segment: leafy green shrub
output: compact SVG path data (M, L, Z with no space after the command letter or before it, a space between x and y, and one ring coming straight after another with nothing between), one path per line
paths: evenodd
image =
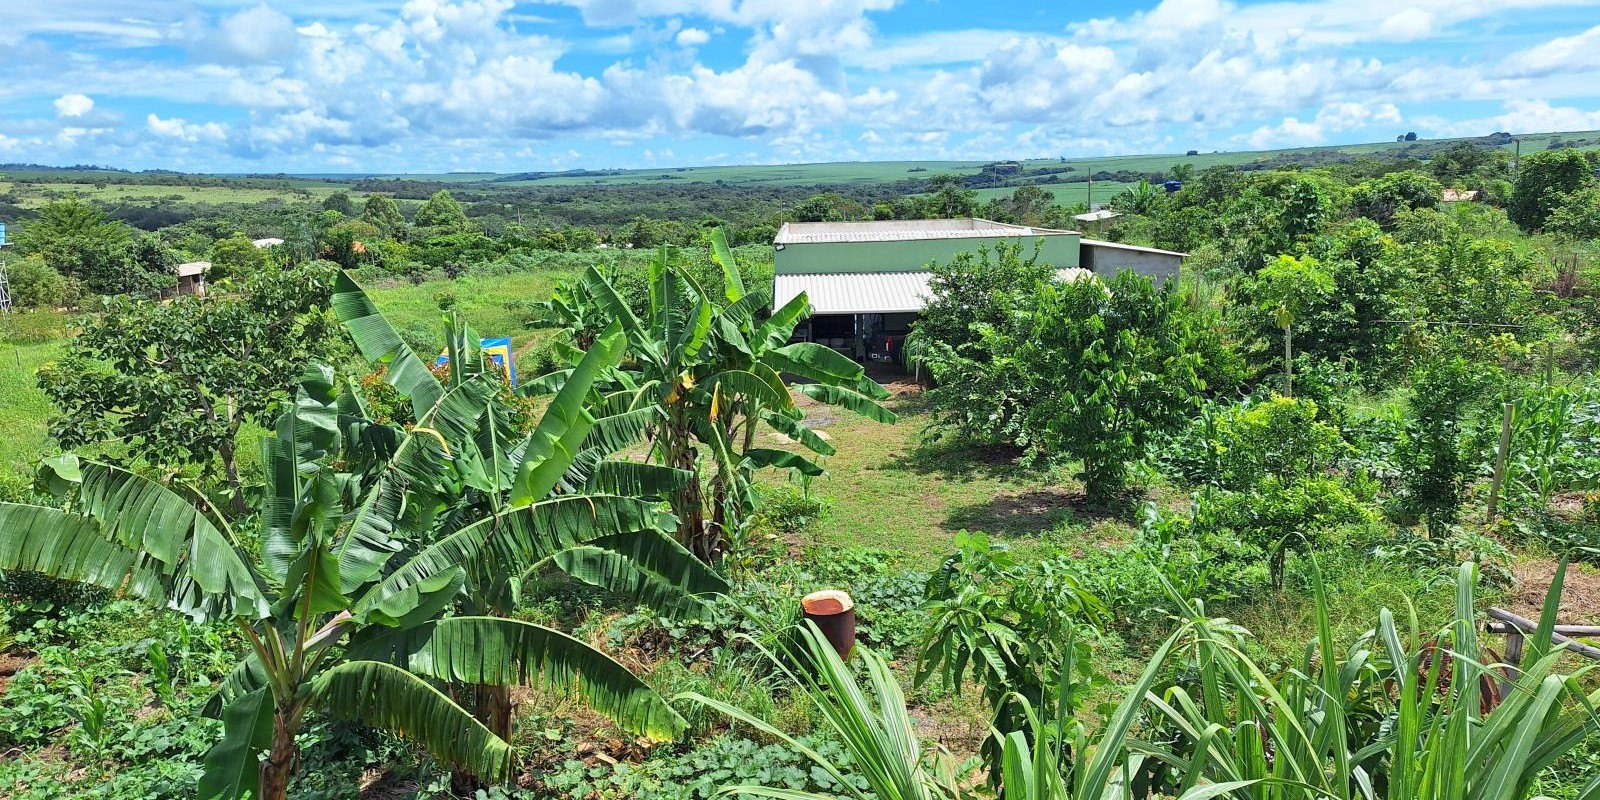
M679 752L667 751L638 764L590 764L576 759L566 761L557 768L535 774L536 790L498 790L487 794L491 800L531 800L542 797L570 798L574 800L619 800L623 798L660 798L664 800L709 800L728 785L752 784L808 792L835 794L842 787L831 774L811 764L806 757L785 745L760 743L736 734L725 734ZM848 776L853 762L849 751L832 738L820 735L803 735L798 741L839 766Z
M65 304L67 287L67 280L40 257L30 256L13 262L6 266L11 292L11 300L17 308L56 308Z
M1481 454L1468 451L1472 440L1462 431L1464 419L1487 390L1491 378L1489 368L1456 355L1440 354L1429 358L1419 365L1412 375L1411 413L1400 446L1400 454L1405 463L1402 507L1408 517L1424 519L1431 530L1442 530L1455 522L1469 481L1482 459Z

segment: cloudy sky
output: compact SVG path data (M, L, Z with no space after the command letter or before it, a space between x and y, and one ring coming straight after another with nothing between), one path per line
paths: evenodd
M1003 158L1276 147L1383 140L1412 129L1423 136L1600 129L1600 0L1386 0L1079 2L973 0L409 0L12 0L0 14L0 162L79 163L201 171L396 172L499 171L882 159Z

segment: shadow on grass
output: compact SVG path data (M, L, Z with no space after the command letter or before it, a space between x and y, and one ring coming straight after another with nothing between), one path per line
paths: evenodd
M1131 523L1135 515L1125 503L1112 506L1095 505L1088 502L1081 492L1057 488L1015 492L1003 492L986 502L954 507L941 526L949 531L964 530L982 531L1007 537L1032 537L1061 527L1086 528L1103 521Z
M940 435L937 428L931 426L923 431L918 442L911 452L897 456L884 463L883 469L901 470L922 474L935 474L948 479L1016 479L1041 476L1040 470L1023 466L1020 462L1023 450L1011 446L976 443L956 436Z

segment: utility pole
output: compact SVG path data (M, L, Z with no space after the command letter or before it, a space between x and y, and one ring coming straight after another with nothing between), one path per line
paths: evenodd
M1513 182L1518 177L1520 168L1520 138L1513 138L1514 148L1513 173Z

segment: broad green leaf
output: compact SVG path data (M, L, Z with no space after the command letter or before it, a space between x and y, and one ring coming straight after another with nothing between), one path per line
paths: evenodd
M365 358L372 363L385 365L386 371L385 380L411 401L415 417L420 419L440 401L444 389L422 360L403 340L359 286L346 273L341 273L337 280L331 304L336 317L346 328Z
M440 691L396 665L374 661L350 661L324 671L313 681L311 693L321 706L335 716L397 733L417 743L442 763L458 767L492 783L504 780L509 775L513 749Z
M738 302L745 293L743 280L727 242L723 229L719 226L713 229L709 236L712 248L712 258L722 270L726 296L729 302Z
M653 608L680 616L705 616L708 609L706 603L711 595L726 594L730 591L729 583L669 536L653 532L618 534L594 540L590 544L565 550L555 555L554 562L563 571L580 580L606 589Z
M876 402L872 398L850 389L817 383L797 385L794 389L819 402L841 406L860 415L878 422L891 423L896 422L896 414Z
M809 476L821 476L825 471L822 467L800 455L790 451L760 448L754 448L745 452L744 463L753 468L762 468L773 467L781 469L793 469Z
M202 800L232 800L248 795L255 796L259 788L260 756L271 747L274 722L274 709L272 696L266 688L259 688L229 702L223 712L223 737L205 753L197 795Z
M572 462L596 422L586 408L586 400L595 379L601 370L614 366L621 360L625 341L614 324L606 333L599 337L545 411L529 440L511 495L512 506L524 506L544 498L557 484Z
M379 659L443 681L472 684L533 686L551 692L576 696L632 733L665 742L675 739L687 728L684 720L642 680L607 655L564 633L518 620L495 617L455 617L351 644L362 658Z

